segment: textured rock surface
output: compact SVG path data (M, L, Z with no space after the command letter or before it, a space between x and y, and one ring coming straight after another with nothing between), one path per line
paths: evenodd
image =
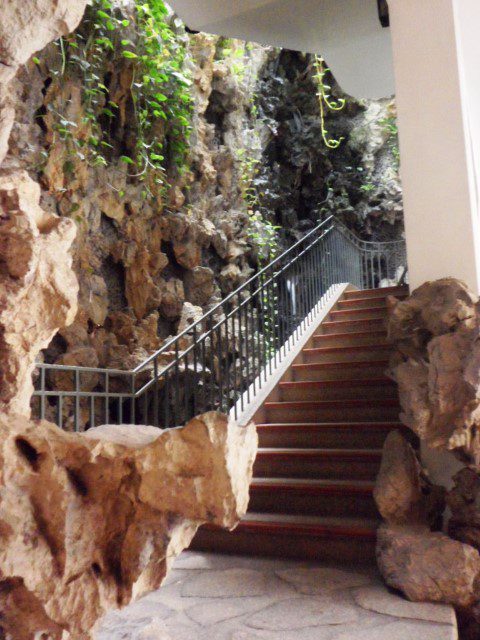
M403 592L413 602L438 602L451 604L457 607L467 607L472 605L480 598L480 556L477 550L470 546L453 540L441 533L431 533L427 527L416 526L382 525L378 532L377 559L380 570L388 585Z
M392 305L389 322L389 336L396 349L391 364L391 373L398 383L402 408L402 419L429 447L454 450L461 458L476 465L480 464L479 424L480 418L480 377L479 308L478 301L462 282L448 278L427 283L412 293L409 299Z
M66 0L53 1L49 0L27 0L21 3L9 0L3 3L0 25L0 165L8 150L8 142L15 119L15 103L14 92L10 84L20 65L25 64L32 54L43 48L49 43L60 36L65 35L76 28L82 17L86 4L86 0L80 0L73 2Z
M451 516L448 530L451 537L460 541L471 545L480 550L480 477L477 471L470 468L464 468L454 476L455 487L448 493L447 499L447 503L451 511Z
M95 622L109 609L123 606L161 585L173 559L189 544L199 525L208 521L227 528L234 527L247 508L248 490L257 443L255 427L240 428L219 414L209 413L193 420L184 428L162 432L150 427L101 427L84 435L68 434L47 423L32 423L21 417L0 417L2 483L0 505L0 531L2 538L0 553L0 627L6 636L19 640L30 640L43 632L45 638L81 640L88 637Z
M433 487L422 468L412 447L398 430L389 434L384 445L381 467L376 482L374 497L378 508L384 520L391 524L435 524L444 509L444 490L439 487Z
M78 286L72 267L71 246L75 236L75 225L70 221L45 212L39 205L40 188L23 170L0 173L0 411L11 411L28 416L30 411L30 400L33 389L32 380L35 358L40 350L48 345L59 328L72 322L76 314Z
M86 4L86 0L78 0L74 2L67 0L26 0L20 3L11 0L7 0L2 7L2 19L0 25L0 84L13 78L19 66L27 62L33 53L42 49L50 42L59 36L68 34L76 28L82 17Z

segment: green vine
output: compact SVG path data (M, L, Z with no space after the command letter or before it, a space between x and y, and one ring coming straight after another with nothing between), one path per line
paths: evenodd
M188 154L193 104L189 89L192 83L185 65L187 50L186 44L177 32L180 25L172 15L163 0L136 1L130 15L116 3L106 0L92 0L80 28L66 39L62 38L56 43L59 51L59 64L49 72L61 78L80 73L82 80L82 98L83 114L81 122L72 122L50 104L48 108L55 118L54 128L63 140L67 141L79 158L94 166L112 164L116 156L122 163L132 166L129 176L146 182L146 193L150 193L148 183L168 186L167 167L172 166L181 174L184 170ZM105 78L107 70L120 66L130 70L131 80L129 89L133 110L133 121L128 123L129 131L134 131L133 142L117 156L114 152L114 123L120 114L119 105L110 99L111 88Z
M337 139L330 137L326 125L326 114L329 110L334 112L343 110L346 104L345 98L336 99L332 99L330 92L332 87L326 83L325 77L331 70L326 68L324 59L320 56L316 55L314 58L314 79L316 80L318 87L317 95L319 103L321 123L322 137L323 141L327 148L332 149L337 149L345 138L341 137Z
M398 171L400 164L400 152L398 144L398 127L396 117L392 115L380 121L380 126L381 124L383 128L388 134L388 143L394 159L395 161L395 167Z

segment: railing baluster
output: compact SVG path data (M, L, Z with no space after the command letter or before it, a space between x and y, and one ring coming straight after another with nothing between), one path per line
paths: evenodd
M153 363L154 365L154 392L153 390L154 395L153 418L153 422L154 426L158 427L160 426L159 415L159 383L158 362L158 358L155 358Z
M193 327L193 383L192 387L193 399L193 416L197 415L197 407L198 405L197 398L199 386L199 380L197 374L197 329L195 324Z
M104 409L105 423L107 426L110 422L109 413L109 373L105 371L105 404Z
M95 397L93 394L90 398L90 405L89 428L94 428L95 426Z
M165 374L164 387L163 405L164 409L164 421L163 428L170 428L170 383L169 385L170 379L170 374L168 370Z

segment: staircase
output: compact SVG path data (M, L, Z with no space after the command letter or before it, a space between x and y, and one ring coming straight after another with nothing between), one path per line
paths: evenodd
M256 413L254 419L258 426L260 449L254 468L249 512L234 532L225 532L209 526L201 528L192 546L198 550L331 560L368 561L373 560L378 516L372 494L375 478L380 465L382 445L390 429L401 429L410 440L412 435L398 422L399 408L396 386L385 375L390 349L386 339L386 296L405 297L408 289L397 287L387 289L347 290L306 343L300 353Z

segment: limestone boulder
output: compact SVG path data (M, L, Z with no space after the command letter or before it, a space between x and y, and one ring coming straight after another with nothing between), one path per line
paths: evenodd
M161 431L152 427L106 426L81 434L66 433L47 422L32 422L21 416L0 416L0 463L1 467L0 512L0 616L3 632L11 639L85 640L90 637L95 623L108 609L121 607L161 585L173 560L190 542L199 526L206 522L232 529L246 511L257 438L254 426L240 427L220 414L208 413L192 420L183 428Z
M75 237L75 224L70 220L45 213L40 206L40 187L23 171L11 171L0 174L0 410L29 416L30 412L29 402L33 391L32 374L35 367L35 358L40 350L48 346L58 329L73 322L77 307L78 284L72 269L71 246Z
M471 545L480 550L480 476L478 472L471 468L464 468L454 476L454 488L448 493L447 502L452 515L450 520L448 530L450 535L455 539Z
M472 606L480 597L480 554L472 546L453 540L443 533L433 533L425 526L399 525L382 525L378 531L377 546L377 561L381 572L388 585L404 593L407 598L415 602L439 602L463 608Z
M463 460L476 466L480 465L480 344L478 340L480 329L480 307L476 298L461 281L449 278L433 282L428 282L412 293L411 297L405 301L391 302L389 312L389 336L395 350L390 365L390 374L397 381L402 409L402 421L408 426L431 448L453 450Z
M389 327L389 338L396 343L401 342L403 339L410 343L414 340L420 347L424 343L424 339L433 336L442 335L456 328L459 324L475 317L476 311L476 299L464 283L453 278L446 278L425 283L413 292L407 300L398 302L390 312Z
M438 519L444 508L444 490L431 484L422 468L412 447L399 431L393 431L388 436L384 446L381 467L378 475L374 492L374 497L378 508L384 520L390 524L434 524Z
M184 281L185 295L187 301L196 306L204 306L210 300L214 293L215 287L215 278L214 273L210 268L199 266L191 270L186 272Z

